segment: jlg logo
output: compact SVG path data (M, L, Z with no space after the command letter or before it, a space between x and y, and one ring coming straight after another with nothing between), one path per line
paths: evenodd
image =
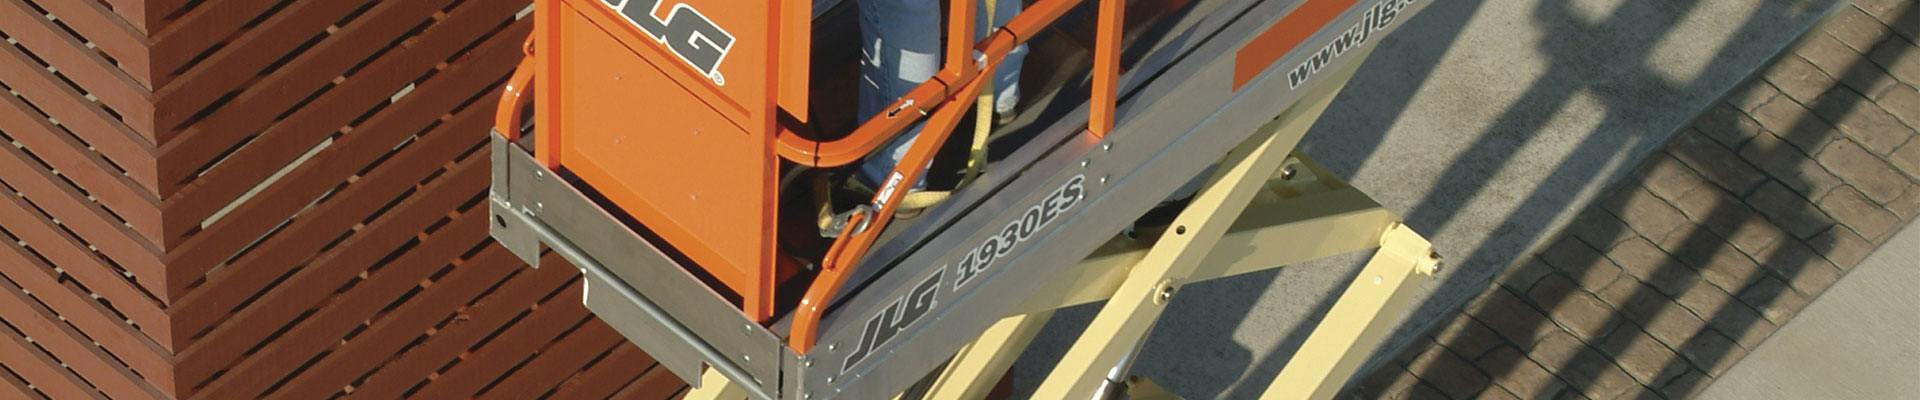
M665 45L680 58L718 84L724 85L724 79L718 69L734 44L735 37L688 4L676 2L665 19L657 16L662 0L603 0L607 6L620 13L630 22L656 40Z
M923 317L938 304L938 289L944 271L937 271L916 286L914 290L894 300L887 307L868 319L864 325L860 339L842 365L841 373L845 373L870 356L877 350Z

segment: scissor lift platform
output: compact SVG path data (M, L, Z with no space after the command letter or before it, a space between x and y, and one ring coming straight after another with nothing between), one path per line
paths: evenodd
M817 347L792 347L793 312L760 323L707 283L678 256L580 180L545 166L533 153L535 137L494 134L493 237L531 264L549 249L585 272L587 306L671 371L699 388L690 397L749 397L767 399L890 398L909 391L932 398L980 398L993 386L1055 308L1106 300L1098 317L1037 392L1044 398L1081 398L1147 384L1126 372L1165 305L1187 284L1374 248L1375 255L1267 392L1271 398L1331 398L1400 317L1412 287L1434 274L1439 262L1427 242L1362 193L1293 150L1378 41L1429 0L1198 0L1126 49L1140 55L1119 81L1112 130L1101 137L1087 128L1101 105L1084 97L1052 96L1066 110L1034 123L1028 143L995 162L987 173L920 217L897 225L861 259L820 316ZM1134 222L1197 176L1210 174L1206 184L1165 226L1137 227Z

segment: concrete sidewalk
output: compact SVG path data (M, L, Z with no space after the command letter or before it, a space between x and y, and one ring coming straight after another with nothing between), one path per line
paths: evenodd
M1920 229L1907 229L1896 236L1761 345L1700 394L1700 399L1908 399L1920 394L1920 290L1920 264Z

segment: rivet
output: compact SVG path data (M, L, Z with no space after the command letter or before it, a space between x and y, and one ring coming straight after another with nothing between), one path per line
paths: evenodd
M1103 152L1110 152L1112 148L1112 143L1110 142L1108 143L1103 143L1101 148Z
M1078 165L1082 168L1086 168L1090 165L1090 161L1088 160L1082 160Z

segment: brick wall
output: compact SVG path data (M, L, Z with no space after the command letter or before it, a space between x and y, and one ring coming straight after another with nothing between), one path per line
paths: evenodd
M499 86L520 58L520 46L531 27L526 0L0 0L0 178L0 398L78 398L432 397L664 398L683 385L580 306L576 271L565 267L531 270L487 240L483 194L488 181L485 136Z

